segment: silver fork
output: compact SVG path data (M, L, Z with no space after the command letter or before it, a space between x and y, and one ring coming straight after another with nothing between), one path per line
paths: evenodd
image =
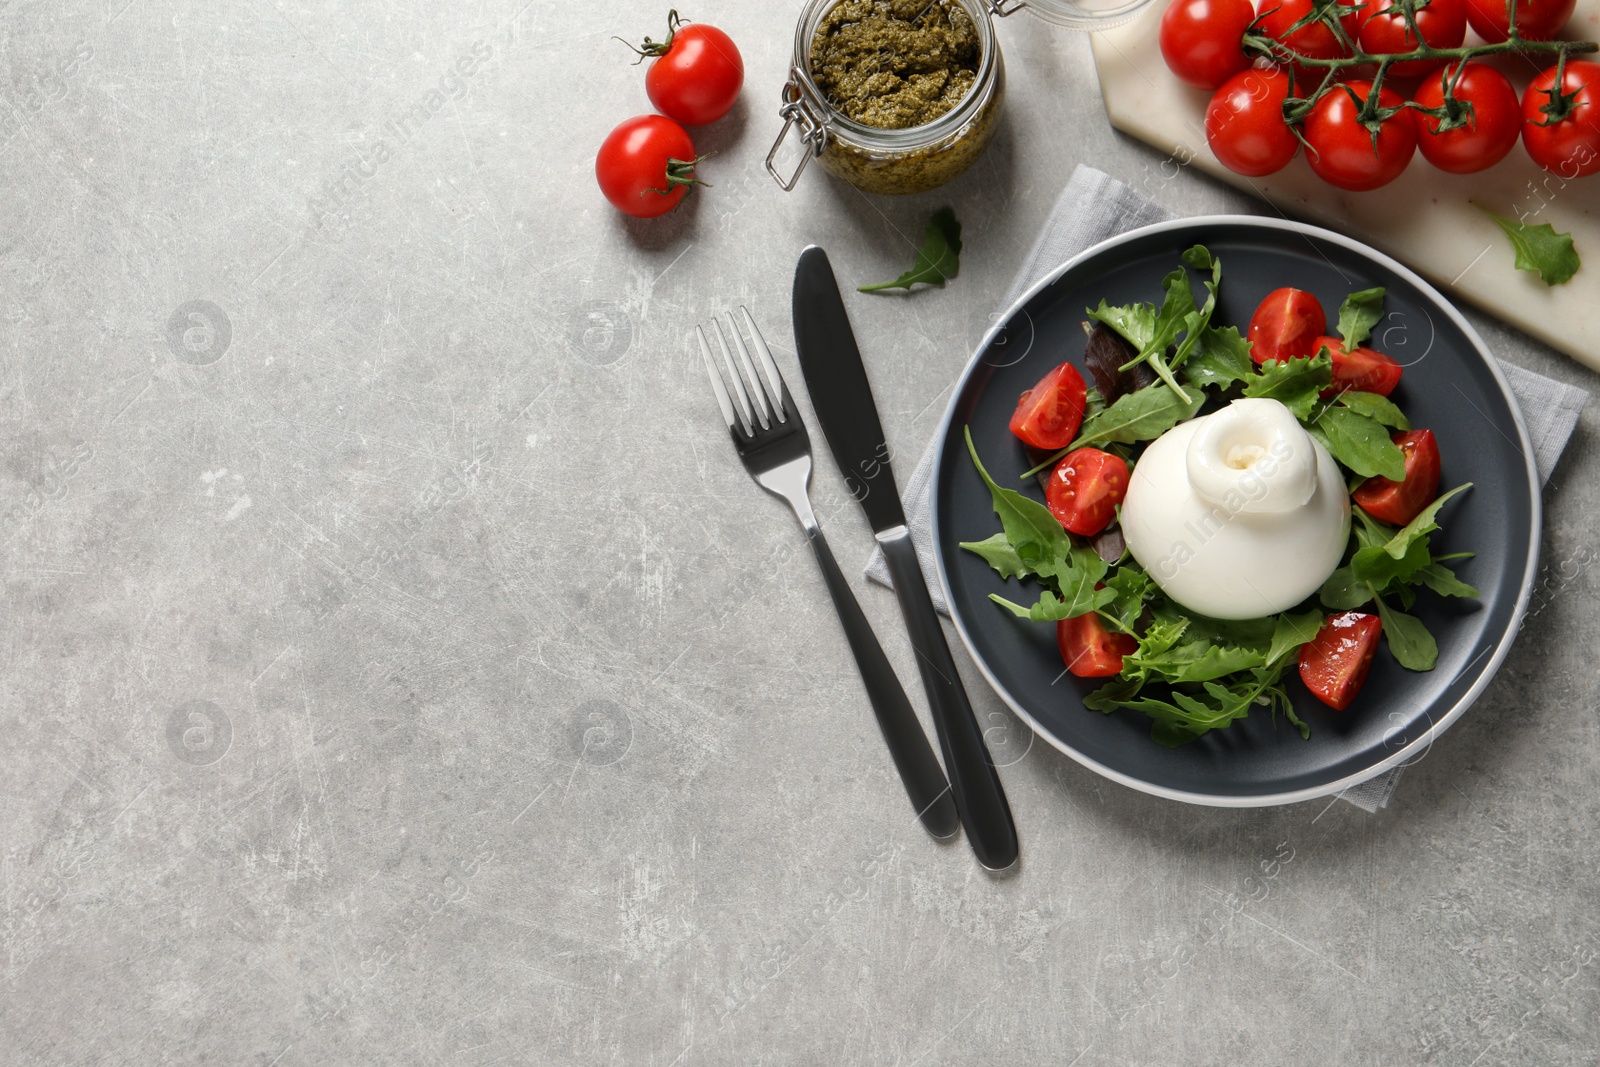
M807 490L812 466L809 436L769 350L747 308L739 308L761 371L760 375L731 312L725 312L727 332L716 318L712 321L726 374L719 369L704 329L696 326L699 345L717 400L742 462L756 483L788 503L805 530L842 623L885 740L917 814L928 831L940 839L953 835L960 824L949 786L901 684L828 547L810 503Z

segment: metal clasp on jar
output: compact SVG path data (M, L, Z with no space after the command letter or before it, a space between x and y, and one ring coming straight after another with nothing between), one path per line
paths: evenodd
M766 158L766 169L783 190L792 191L811 159L821 156L827 145L829 133L827 123L820 118L800 85L800 71L792 68L791 77L782 90L782 105L779 114L786 121ZM776 169L775 160L791 131L797 127L799 131L801 156L792 173L786 178Z

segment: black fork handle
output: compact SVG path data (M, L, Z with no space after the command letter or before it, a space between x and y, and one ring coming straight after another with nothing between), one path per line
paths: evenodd
M1015 864L1019 851L1013 818L999 777L962 684L930 598L911 538L902 526L896 536L880 536L880 542L910 636L931 708L958 811L974 854L986 868L1004 872Z
M808 536L849 642L883 736L915 811L929 833L938 838L954 836L960 824L951 789L903 688L819 529L808 530Z

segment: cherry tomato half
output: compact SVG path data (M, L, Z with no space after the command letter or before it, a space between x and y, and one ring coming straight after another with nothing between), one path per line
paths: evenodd
M1554 122L1542 109L1553 102L1555 75L1554 65L1536 76L1525 91L1522 99L1523 143L1529 154L1538 165L1567 179L1600 172L1600 62L1570 60L1565 65L1561 94L1570 97L1570 113Z
M1434 436L1430 430L1414 430L1395 433L1391 438L1405 456L1405 479L1400 483L1378 476L1367 479L1352 494L1352 499L1373 517L1396 526L1404 526L1410 522L1436 498L1440 479L1441 458Z
M1359 33L1359 44L1364 52L1381 55L1411 52L1419 47L1417 39L1411 32L1399 0L1366 0L1364 7L1366 14ZM1416 8L1414 14L1423 43L1432 48L1458 48L1464 40L1467 18L1464 0L1428 0L1428 4ZM1398 78L1417 78L1441 67L1445 62L1442 58L1396 62L1389 67L1389 73Z
M1252 360L1257 364L1315 355L1320 335L1326 328L1326 318L1322 306L1312 294L1298 289L1285 287L1273 291L1262 300L1252 316L1247 331Z
M1327 617L1314 639L1301 647L1299 658L1299 673L1308 690L1323 703L1337 710L1345 710L1361 689L1369 673L1381 631L1381 621L1378 616L1359 612L1346 612Z
M1299 141L1283 120L1282 105L1290 90L1290 78L1280 70L1251 68L1234 75L1217 90L1207 107L1205 121L1207 141L1216 158L1233 172L1249 176L1263 176L1276 172L1292 160L1299 150Z
M1255 16L1251 0L1172 0L1160 20L1159 46L1169 68L1180 80L1202 89L1214 90L1235 74L1249 67L1252 59L1242 50L1241 38Z
M1524 39L1541 41L1554 39L1566 25L1574 11L1577 0L1516 0L1516 22L1519 36ZM1473 30L1490 43L1499 43L1508 40L1509 21L1507 4L1502 0L1466 0L1468 20Z
M1360 110L1372 91L1370 81L1351 81L1336 86L1320 99L1304 123L1304 135L1310 147L1306 158L1314 173L1330 184L1351 191L1369 191L1391 182L1406 168L1415 152L1417 136L1411 110L1401 107L1405 101L1388 87L1381 90L1379 102L1382 107L1401 109L1382 121L1375 145L1369 129L1359 119Z
M1046 502L1049 509L1068 531L1083 536L1092 536L1102 531L1115 516L1115 508L1124 499L1129 483L1129 469L1125 461L1116 455L1091 447L1082 447L1067 454L1055 467L1047 482Z
M675 208L688 193L697 160L692 142L684 129L670 119L657 115L645 115L627 120L615 128L602 144L596 159L596 174L601 190L610 202L625 214L642 218L657 217Z
M1521 109L1517 95L1509 80L1499 70L1479 62L1468 62L1455 82L1454 95L1459 102L1472 105L1466 125L1438 133L1441 119L1419 113L1414 118L1417 128L1420 152L1432 165L1452 173L1473 173L1488 168L1503 159L1516 144L1521 133ZM1426 77L1413 95L1414 102L1423 108L1443 107L1445 84L1457 68L1453 67Z
M1333 384L1321 395L1331 396L1343 391L1363 391L1388 396L1398 384L1403 374L1402 366L1388 356L1363 345L1347 351L1342 339L1330 336L1319 336L1314 343L1317 348L1328 347L1332 361Z
M740 53L729 36L718 28L701 23L678 24L674 13L668 38L660 47L664 49L646 73L646 91L653 105L663 114L685 125L696 126L713 122L728 112L738 97L744 79L744 67Z
M1030 447L1048 451L1066 447L1076 435L1081 423L1087 395L1086 384L1077 370L1071 363L1062 363L1044 376L1033 388L1022 394L1009 424L1011 432Z
M1065 665L1074 676L1090 678L1114 676L1121 671L1124 657L1136 651L1139 643L1131 635L1109 631L1093 611L1074 618L1058 621L1057 626L1058 647Z

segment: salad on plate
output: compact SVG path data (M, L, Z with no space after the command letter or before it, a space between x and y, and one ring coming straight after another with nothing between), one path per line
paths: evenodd
M970 458L989 489L1001 532L961 546L1031 592L1029 605L993 593L989 599L1018 619L1053 624L1067 673L1106 681L1084 699L1093 711L1138 711L1152 719L1152 739L1174 748L1244 717L1258 707L1284 716L1308 739L1311 731L1289 700L1293 674L1316 699L1339 711L1355 703L1381 642L1400 665L1416 672L1434 669L1438 647L1422 621L1408 613L1419 595L1477 597L1449 566L1471 552L1435 554L1440 509L1470 483L1439 493L1442 459L1434 434L1411 423L1393 398L1405 368L1366 343L1383 314L1383 288L1350 293L1338 310L1332 334L1321 303L1309 292L1282 287L1261 300L1245 330L1212 321L1222 277L1221 261L1196 244L1163 280L1160 302L1086 308L1084 365L1093 384L1069 361L1054 367L1019 399L1009 429L1037 462L1022 478L1042 477L1044 502L995 482L967 435ZM1199 272L1202 294L1197 300L1189 269Z

